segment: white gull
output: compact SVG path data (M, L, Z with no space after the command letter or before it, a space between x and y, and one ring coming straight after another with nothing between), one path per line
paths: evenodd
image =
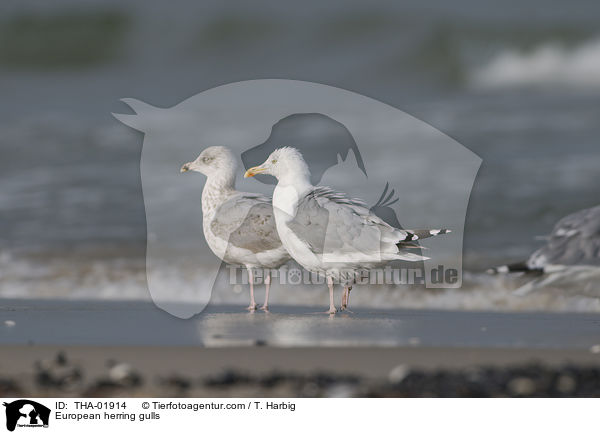
M240 192L235 189L235 176L237 169L237 160L228 148L221 146L214 146L206 149L194 160L183 165L180 172L196 171L208 176L202 194L203 230L207 242L214 254L226 263L245 266L248 272L250 289L250 302L248 309L252 311L257 308L254 296L254 270L262 268L268 270L278 268L290 259L280 240L277 232L270 198L259 194ZM266 292L263 310L268 310L268 303L271 274L267 272L265 278Z
M334 280L344 282L344 296L342 300L342 309L346 308L349 289L356 278L372 269L394 260L421 261L429 258L404 250L418 247L414 242L420 239L450 232L446 229L424 230L411 230L394 228L375 215L363 202L345 196L326 187L314 187L310 181L310 171L300 152L296 148L284 147L274 151L262 165L251 168L244 174L246 178L260 173L275 176L278 181L273 197L273 206L277 230L284 246L292 257L307 270L326 277L330 295L330 305L327 313L334 314L336 310L333 298Z

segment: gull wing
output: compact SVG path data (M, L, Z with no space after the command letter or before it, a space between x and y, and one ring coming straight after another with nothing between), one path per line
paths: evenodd
M264 196L248 194L240 194L223 203L218 209L210 225L211 232L216 236L226 241L232 246L248 250L254 253L275 249L281 246L281 242L277 232L271 200Z

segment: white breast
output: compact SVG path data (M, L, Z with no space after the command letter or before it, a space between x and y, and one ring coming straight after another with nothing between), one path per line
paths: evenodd
M316 255L310 250L310 246L298 238L294 232L289 228L288 223L295 217L299 200L300 194L293 186L282 186L278 184L274 191L273 199L274 215L278 233L283 245L293 259L306 269L312 272L322 272L322 265L320 255Z

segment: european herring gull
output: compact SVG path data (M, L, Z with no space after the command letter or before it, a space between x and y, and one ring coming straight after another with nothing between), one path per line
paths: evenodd
M248 272L250 289L250 303L247 309L252 311L257 308L254 296L254 270L259 268L268 269L278 268L290 259L278 236L275 223L271 199L259 194L240 192L235 189L235 176L237 169L237 160L228 148L221 146L213 146L204 150L197 159L182 166L181 172L196 171L205 174L207 178L202 194L203 230L207 243L215 255L229 264L246 266ZM268 301L271 276L268 272L265 278L266 291L265 302L261 309L268 310Z
M364 272L394 260L419 261L429 259L418 254L407 252L405 249L419 247L414 244L416 240L450 232L446 229L424 230L411 230L394 228L378 217L362 202L325 187L316 187L311 184L309 168L298 150L289 146L274 151L262 165L251 168L244 174L247 178L261 173L274 176L278 182L273 194L273 206L277 230L284 246L292 257L307 270L326 277L330 298L329 315L337 312L333 299L334 280L345 283L344 296L354 280Z
M577 282L593 281L597 282L600 272L600 205L573 213L559 220L548 237L545 245L536 251L525 261L493 268L487 271L492 274L521 272L534 278L514 291L515 295L525 295L534 290L551 285L562 286L567 285L571 287Z
M533 253L527 261L502 266L490 269L490 273L529 272L546 272L550 268L557 265L572 266L600 266L600 206L578 211L563 218L557 222L549 236L545 245Z

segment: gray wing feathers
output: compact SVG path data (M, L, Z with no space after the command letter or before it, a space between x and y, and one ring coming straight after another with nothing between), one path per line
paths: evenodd
M276 228L271 202L268 198L261 196L248 194L234 197L221 205L217 211L215 217L211 223L210 228L214 235L228 242L235 247L243 248L255 253L278 248L281 244Z
M406 232L392 227L370 212L363 202L348 198L342 194L323 187L317 187L300 200L296 217L287 224L300 239L309 244L312 251L317 254L326 253L335 253L340 254L356 252L361 252L369 254L379 254L382 250L395 253L399 249L394 245L406 238Z
M306 198L320 198L329 200L335 203L346 205L356 206L361 207L367 209L366 203L361 200L356 198L349 198L344 194L331 189L327 187L320 186L315 188L307 194Z
M600 206L583 210L565 217L556 224L545 246L533 253L528 262L529 268L542 268L547 265L600 265Z

